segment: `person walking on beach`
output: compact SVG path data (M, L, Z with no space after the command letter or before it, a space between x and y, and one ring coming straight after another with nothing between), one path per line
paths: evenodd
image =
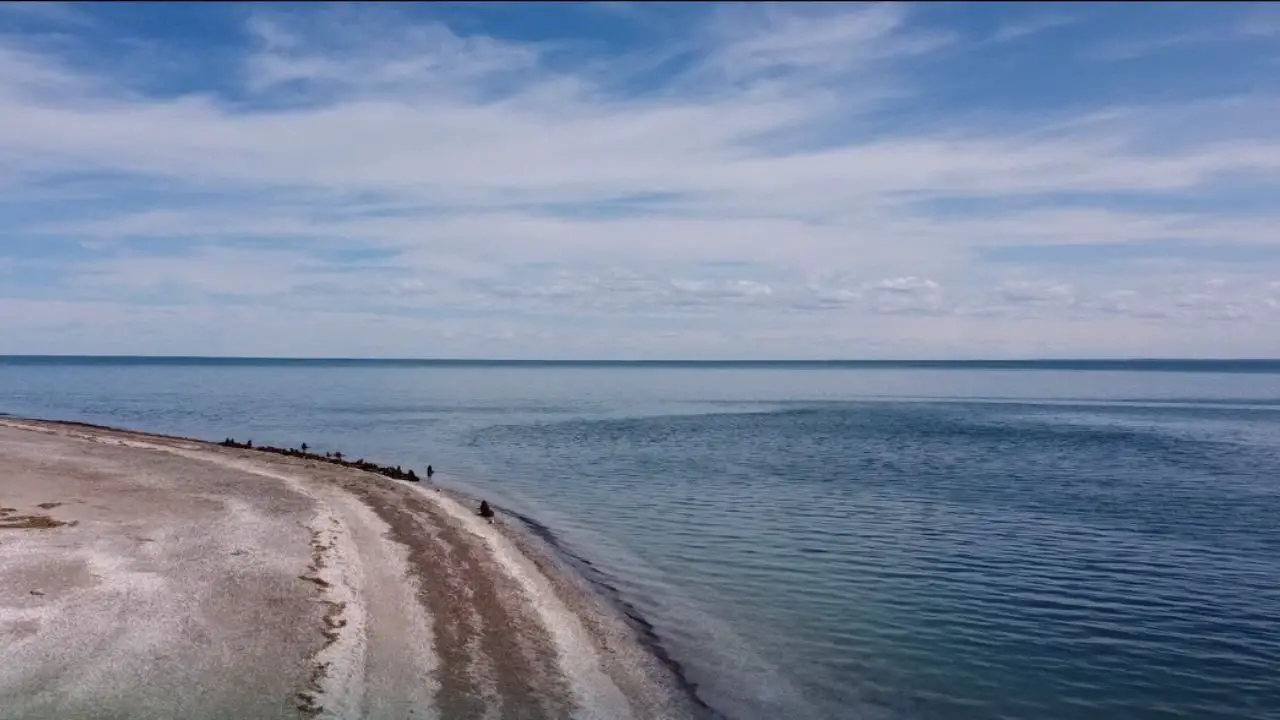
M482 501L479 508L479 515L487 520L489 524L493 524L494 513L487 501L483 500Z
M434 474L434 470L432 466L428 465L426 471L426 475L429 481Z

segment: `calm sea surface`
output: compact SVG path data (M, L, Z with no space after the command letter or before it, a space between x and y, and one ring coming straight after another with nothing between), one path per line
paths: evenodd
M1040 720L1114 718L1280 718L1280 367L1161 367L1160 371L1036 368L526 366L0 359L0 413L92 422L218 440L226 437L331 450L420 469L432 462L447 485L486 498L549 527L565 553L590 561L624 600L646 617L705 701L730 718L1022 718Z

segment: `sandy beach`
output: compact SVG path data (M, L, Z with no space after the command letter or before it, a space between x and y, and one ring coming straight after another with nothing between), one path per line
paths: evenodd
M446 492L314 460L87 426L2 418L0 427L0 718L678 718L698 715L661 668L637 646L623 622L501 518L491 526Z

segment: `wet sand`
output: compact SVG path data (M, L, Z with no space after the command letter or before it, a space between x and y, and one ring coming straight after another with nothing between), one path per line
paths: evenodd
M663 670L634 643L625 625L501 519L492 527L449 496L434 489L313 460L100 428L3 418L0 426L0 718L227 718L678 718L698 715Z

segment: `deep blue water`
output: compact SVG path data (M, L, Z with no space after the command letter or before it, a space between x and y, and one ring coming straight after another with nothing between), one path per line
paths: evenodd
M301 444L418 468L433 463L444 483L490 499L549 528L565 551L590 562L625 602L645 617L705 701L732 718L1280 718L1280 363L1026 366L518 364L65 359L0 360L0 411L18 415L71 419L221 440L227 436L280 445Z

